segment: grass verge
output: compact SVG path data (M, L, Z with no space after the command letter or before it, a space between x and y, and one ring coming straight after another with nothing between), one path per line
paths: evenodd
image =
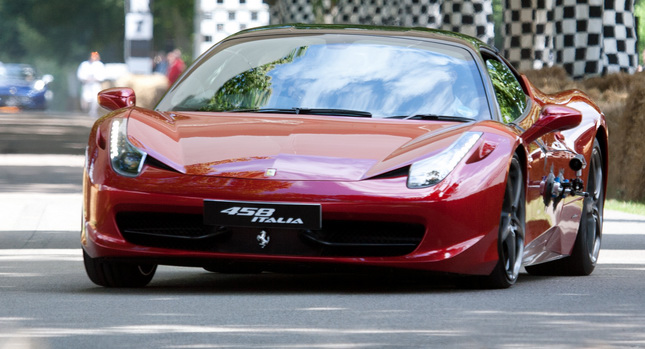
M645 203L633 202L625 201L621 201L613 199L608 199L605 203L605 209L619 211L627 213L636 214L645 216Z

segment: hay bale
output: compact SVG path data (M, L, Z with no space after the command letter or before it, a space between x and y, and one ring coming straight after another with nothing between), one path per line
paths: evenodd
M629 97L629 91L618 91L610 89L610 90L601 91L597 89L592 89L587 91L586 91L592 100L598 105L605 115L610 128L611 129L612 124L617 122L621 117L624 111L626 101Z
M645 201L645 181L642 177L645 173L645 151L642 140L645 129L645 84L639 83L633 85L626 102L624 110L619 120L612 120L610 127L610 160L614 159L609 178L610 182L608 196L631 201Z
M168 80L165 76L160 74L144 75L139 75L129 74L119 78L114 85L121 87L130 87L135 91L136 97L136 105L145 108L152 108L157 104L168 88Z
M628 73L621 72L619 73L614 73L599 77L592 77L581 81L583 89L587 89L596 88L603 92L610 90L621 92L629 91L636 85L642 84L645 79L645 73L628 74Z
M640 143L640 139L645 129L645 73L630 74L624 73L617 73L604 76L588 78L579 82L579 89L588 91L591 97L605 114L609 131L609 169L607 197L623 200L645 201L645 182L642 178L645 168L645 150Z
M535 70L530 70L522 72L538 89L546 93L553 93L569 89L577 88L576 84L569 76L564 68L556 66Z

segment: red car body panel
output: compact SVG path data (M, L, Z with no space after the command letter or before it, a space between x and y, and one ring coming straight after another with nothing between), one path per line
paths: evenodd
M266 168L280 168L273 180L330 180L353 181L371 177L398 168L403 163L409 163L442 147L437 137L431 141L420 137L455 125L455 123L403 122L394 120L378 120L354 118L333 119L313 116L292 116L265 114L261 116L219 113L216 118L205 113L183 113L179 115L167 113L154 113L138 110L130 115L128 131L130 141L158 159L180 172L191 175L211 175L240 178L263 178ZM212 149L217 151L204 152L204 149ZM446 136L457 134L454 130Z
M577 153L589 159L596 136L607 150L607 129L604 117L601 112L585 94L578 91L567 91L553 95L548 95L541 92L525 80L534 102L528 116L520 126L528 128L537 120L541 109L547 105L563 105L580 111L583 117L579 126L574 129L550 133L538 138L549 151L545 151L536 143L524 144L527 154L527 172L528 176L527 195L525 264L533 264L569 255L576 238L582 207L582 197L568 197L560 206L544 206L540 184L550 171L552 166L555 173L562 171L565 178L575 178L575 172L569 168L568 161ZM583 169L582 178L587 178L589 169ZM605 159L605 174L607 170L607 163Z
M384 121L376 124L382 124L385 136L368 134L364 129L374 124L355 119L308 117L310 122L329 125L317 130L333 139L335 129L347 140L356 139L355 145L344 150L347 158L375 157L370 163L392 163L397 157L400 164L408 164L427 151L436 151L451 142L433 142L431 134L435 132L437 138L454 139L464 127L474 130L487 130L485 143L482 139L469 157L475 160L459 166L448 178L432 188L417 190L406 189L406 175L392 178L360 180L371 170L366 170L353 180L339 180L331 175L314 177L307 174L287 174L298 179L256 179L263 175L266 163L259 161L255 168L235 174L238 178L208 175L212 163L223 162L227 159L208 158L204 163L184 162L178 169L190 168L187 174L162 170L147 166L137 178L122 177L110 170L107 154L100 146L108 129L97 128L92 134L89 151L91 155L85 182L85 249L92 257L156 257L161 258L182 257L195 261L206 258L257 259L268 261L290 261L340 263L360 263L364 265L399 267L469 274L488 274L497 261L496 239L491 232L497 231L499 222L498 211L502 201L509 154L519 140L490 121L467 126L452 122L436 122ZM398 257L363 257L359 258L274 256L268 255L237 255L163 249L138 246L128 243L119 233L114 218L116 212L122 211L203 213L203 199L269 202L317 202L322 204L323 219L370 220L413 222L427 226L426 236L414 253ZM149 132L138 138L137 128L142 126L132 121L131 141L156 156L167 159L178 153L175 146L187 138L200 138L200 132L178 132L168 118L163 132ZM414 149L402 155L379 152L370 155L363 137L395 138L398 144ZM255 139L292 137L292 133L281 131L284 135L276 135L275 128L267 127L243 142L253 145ZM265 147L255 147L259 153L250 153L246 146L241 157L233 154L232 158L274 158L280 154L267 153ZM257 122L257 115L236 116L211 118L213 123L229 120ZM339 154L337 149L318 149L310 147L315 154L303 156L310 159ZM119 111L121 115L130 114L130 120L136 120L148 112L136 109ZM479 154L483 144L494 144L495 149L482 159ZM293 118L267 115L264 119L287 123L294 122ZM201 119L178 116L189 127ZM381 171L371 171L378 174L394 167L380 164ZM318 167L323 168L329 162L323 161ZM162 141L155 144L155 135ZM150 145L163 144L158 149ZM193 169L203 167L202 173ZM177 139L166 147L171 139ZM473 260L481 261L473 266Z
M411 120L276 114L153 111L132 106L116 110L98 121L90 134L84 175L83 248L90 257L180 265L205 266L212 261L227 260L266 263L339 264L413 269L471 275L489 275L498 262L498 234L509 166L514 154L519 154L526 184L526 214L524 266L569 256L576 238L584 200L575 196L565 198L557 205L545 205L542 184L550 172L568 179L577 177L568 162L579 153L589 160L595 138L602 146L605 174L607 169L607 129L603 115L584 93L572 90L552 95L541 93L524 77L522 83L529 97L528 111L514 126L491 120L472 122ZM273 253L262 246L244 253L147 246L128 241L118 227L116 216L122 212L204 214L204 200L277 203L320 203L323 221L398 223L422 225L424 234L417 247L408 254L392 256L326 256ZM452 171L438 184L422 189L410 189L407 185L407 169L411 164L445 150L465 132L481 132L482 136ZM137 177L122 176L112 171L109 155L110 119L128 119L128 141L164 166L145 164ZM554 130L544 130L545 110L564 115L572 110L581 113L580 124L573 128L557 127L557 122L550 122ZM118 90L110 100L133 102L135 96ZM588 168L582 170L581 178L588 178Z
M498 212L501 205L509 156L522 140L505 126L486 121L467 126L446 122L420 122L384 120L375 124L382 126L384 134L370 134L363 129L375 125L360 119L305 117L306 121L275 115L238 115L210 118L212 124L229 123L245 123L248 139L240 143L240 155L231 155L232 159L248 158L258 162L244 171L235 171L236 179L225 175L211 176L213 164L226 163L229 159L203 154L202 160L171 161L185 139L204 140L202 144L187 143L189 147L207 149L211 146L208 127L194 132L183 132L183 124L189 129L196 123L205 122L207 117L176 116L176 126L171 117L135 108L119 112L130 117L131 141L186 174L146 167L137 179L119 176L111 171L106 152L101 149L108 130L97 127L90 138L91 179L86 171L85 192L85 248L91 256L181 258L197 261L212 258L342 263L411 268L465 274L488 274L497 260L495 233L499 224ZM129 243L119 234L113 215L120 210L202 213L204 199L270 202L321 202L323 207L323 219L348 219L417 222L427 227L424 239L415 252L401 257L363 257L359 258L252 255L237 255L141 247ZM575 239L582 201L575 197L551 210L544 208L538 185L547 171L545 156L537 146L527 145L528 170L527 207L536 209L527 211L526 239L528 260L535 262L569 253ZM307 143L295 150L289 140L305 135L292 125L283 130L280 123L291 125L296 121L301 124L314 123L318 134L346 137L345 157L373 165L356 174L350 162L346 164L350 171L342 172L343 166L336 166L333 175L325 175L327 161L307 162L321 171L315 174L286 173L284 177L259 180L265 169L273 164L262 161L262 157L275 161L284 149L271 152L254 139L287 143L289 150L303 155L306 160L341 156L336 148L318 149ZM381 179L361 180L412 162L425 153L438 151L451 142L437 142L435 138L454 139L464 128L485 132L485 136L467 157L476 160L461 164L444 181L433 187L420 190L407 190L405 176ZM562 131L558 137L552 134L541 137L545 144L563 146L584 153L593 139L599 119L591 117L583 120L587 131ZM362 148L366 143L364 136L388 140L398 148L411 147L416 150L399 155L400 149L389 154ZM568 155L552 160L569 176ZM279 126L253 129L252 124L268 120ZM481 159L481 148L493 144L494 150ZM160 132L144 132L146 122ZM234 137L223 129L221 138ZM338 172L347 178L338 181ZM540 103L534 103L536 113Z

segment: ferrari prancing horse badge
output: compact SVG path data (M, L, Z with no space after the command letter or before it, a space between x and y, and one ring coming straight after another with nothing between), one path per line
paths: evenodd
M268 244L270 240L270 238L267 233L266 231L262 230L260 234L256 237L258 241L261 248L265 248Z

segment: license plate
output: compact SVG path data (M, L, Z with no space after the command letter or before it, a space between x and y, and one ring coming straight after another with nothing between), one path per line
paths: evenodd
M321 229L321 205L317 204L267 203L211 200L204 200L204 224L209 225L270 228Z

